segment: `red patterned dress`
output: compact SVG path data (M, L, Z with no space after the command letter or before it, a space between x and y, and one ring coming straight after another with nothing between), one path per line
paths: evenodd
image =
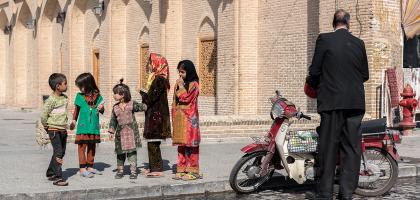
M199 173L199 146L200 142L199 121L198 104L199 86L198 82L193 81L189 85L188 90L183 87L179 87L175 92L172 108L173 130L173 145L178 145L178 155L177 172L180 173L184 172L186 173L190 172L195 173Z

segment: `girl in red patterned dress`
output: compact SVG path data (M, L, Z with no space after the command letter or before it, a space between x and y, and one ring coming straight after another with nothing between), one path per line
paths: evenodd
M173 145L178 145L178 159L176 173L173 179L182 180L195 180L201 178L199 171L199 146L200 142L199 123L198 105L199 85L199 79L193 63L189 60L184 60L179 63L177 68L179 72L180 77L177 81L172 108L173 130Z

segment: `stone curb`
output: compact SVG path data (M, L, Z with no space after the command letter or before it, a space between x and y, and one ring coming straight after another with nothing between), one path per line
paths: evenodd
M193 194L216 193L232 191L227 180L223 180L209 181L201 180L182 184L146 186L139 186L116 188L100 188L81 190L59 191L43 193L30 193L8 194L0 194L0 199L5 200L52 200L61 199L65 200L76 199L96 199L107 200L130 199L153 198L158 198L166 196L173 196ZM420 164L409 164L401 163L399 166L399 178L403 178L420 176Z

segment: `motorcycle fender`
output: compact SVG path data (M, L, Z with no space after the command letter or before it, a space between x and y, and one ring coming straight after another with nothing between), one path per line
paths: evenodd
M368 148L377 148L381 149L383 148L383 144L382 143L374 142L366 142L362 143L362 146L364 146L364 149L362 150L366 150Z
M393 159L397 161L401 160L400 159L400 157L398 153L396 148L392 145L389 145L386 150L388 154L390 154Z
M247 154L259 151L266 150L265 145L261 144L260 144L252 143L254 144L250 144L242 148L241 151Z

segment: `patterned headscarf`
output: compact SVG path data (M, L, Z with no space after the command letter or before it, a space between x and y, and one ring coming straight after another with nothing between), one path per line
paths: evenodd
M152 53L151 52L149 62L150 60L150 64L152 67L152 73L149 75L148 80L146 85L146 89L149 90L152 83L156 77L156 76L160 76L165 78L167 81L167 87L168 91L170 89L169 78L169 70L168 63L165 57L161 56L160 54Z

